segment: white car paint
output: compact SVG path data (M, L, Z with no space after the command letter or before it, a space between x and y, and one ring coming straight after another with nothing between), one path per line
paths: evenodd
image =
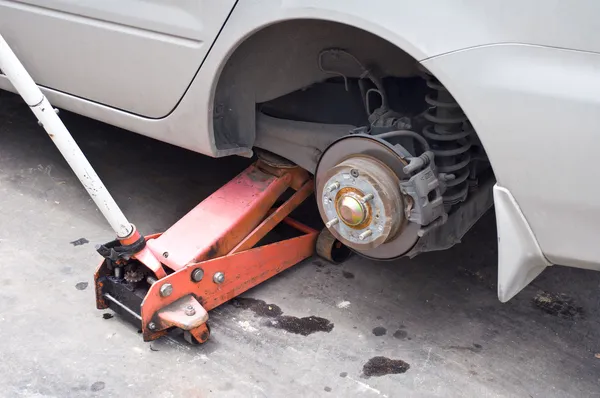
M195 0L125 0L82 1L76 0L22 0L18 1L0 1L0 27L6 40L38 84L68 94L151 118L164 117L175 107L189 85L232 8L237 0Z
M527 285L547 267L551 265L545 258L538 244L532 231L514 198L508 189L495 185L494 190L494 199L497 223L498 239L498 296L501 301L506 302Z
M552 263L600 270L600 247L597 243L600 236L600 203L597 199L600 194L600 186L593 180L598 170L597 155L600 149L600 98L597 94L600 89L600 54L528 45L506 44L474 48L430 59L424 63L452 93L462 106L479 135L490 159L499 185L509 190L524 214L546 258Z

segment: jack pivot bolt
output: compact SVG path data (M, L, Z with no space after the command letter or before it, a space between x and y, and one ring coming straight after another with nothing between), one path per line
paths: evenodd
M173 291L173 288L171 284L170 283L166 283L162 285L159 290L159 293L161 297L167 297L171 295Z
M225 278L225 276L223 272L216 272L213 277L214 284L215 283L220 284L224 282Z
M191 279L195 282L199 282L203 279L204 273L203 269L201 268L197 268L192 272L191 277Z
M371 236L373 232L371 230L367 230L365 231L359 235L359 240L361 240L361 241Z

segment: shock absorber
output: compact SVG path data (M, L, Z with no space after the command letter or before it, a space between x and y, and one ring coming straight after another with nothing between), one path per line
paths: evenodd
M429 107L423 116L427 122L422 132L424 136L428 141L435 156L435 164L440 173L453 174L454 178L446 182L446 190L443 195L443 201L447 212L451 207L465 200L469 191L469 180L471 157L472 135L474 131L468 119L457 102L443 85L428 71L424 69L426 82L430 93L424 98Z

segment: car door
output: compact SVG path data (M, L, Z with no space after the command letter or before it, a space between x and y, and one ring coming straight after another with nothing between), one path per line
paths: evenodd
M182 97L237 0L30 0L10 1L0 0L0 31L38 84L65 93L150 118L159 118L168 114Z

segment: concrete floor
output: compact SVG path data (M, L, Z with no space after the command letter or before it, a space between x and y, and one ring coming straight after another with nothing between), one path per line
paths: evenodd
M95 310L91 276L99 260L93 245L113 239L112 232L21 99L1 92L0 96L0 395L4 397L317 397L404 397L457 396L480 397L600 397L600 336L598 292L600 273L561 267L550 268L508 304L498 302L495 289L496 253L494 216L490 212L453 250L423 255L413 260L378 263L355 257L339 267L314 258L304 262L243 295L280 307L285 315L301 317L319 316L333 323L331 331L300 335L272 327L272 318L261 317L243 305L227 304L210 313L212 337L204 346L188 346L176 335L145 344L135 328L117 318L103 319L110 311ZM211 159L64 112L63 118L126 214L145 234L163 230L246 165L246 159ZM375 356L403 361L410 366L406 373L366 377L364 365ZM91 243L75 246L70 243L84 237Z

